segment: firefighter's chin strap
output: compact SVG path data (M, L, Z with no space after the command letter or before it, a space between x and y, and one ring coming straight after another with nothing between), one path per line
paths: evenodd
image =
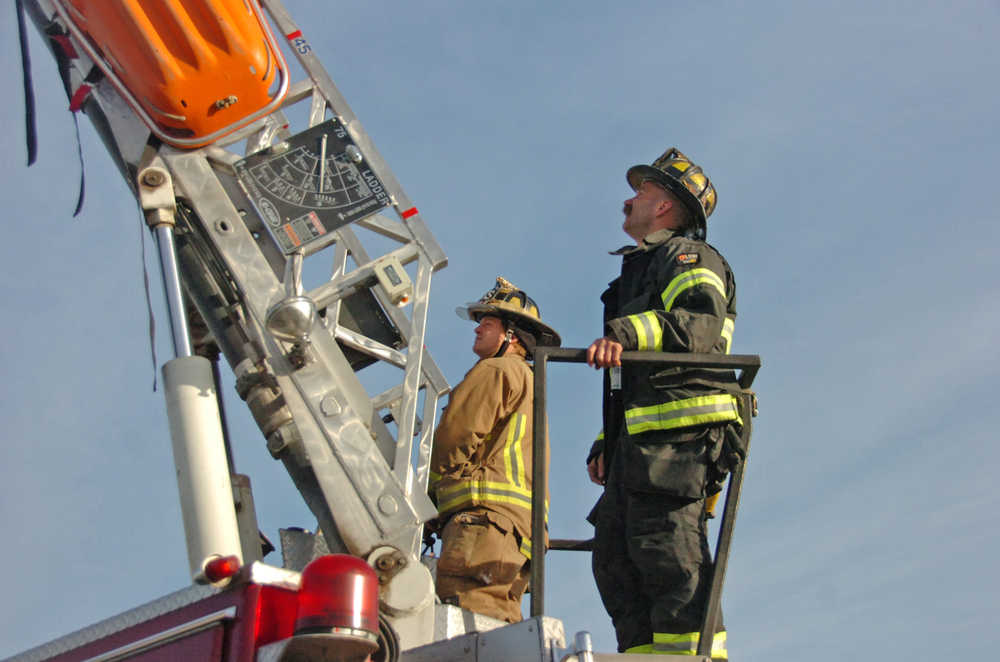
M508 324L507 322L504 322L506 331L505 332L504 340L496 354L495 353L494 358L498 358L504 355L509 345L513 338L514 333L512 328Z

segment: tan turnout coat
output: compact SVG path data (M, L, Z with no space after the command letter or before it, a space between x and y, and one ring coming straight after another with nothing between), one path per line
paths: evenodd
M533 377L531 369L523 356L511 353L500 357L483 359L477 362L452 392L434 436L429 492L436 501L443 522L452 514L475 507L485 508L510 520L520 541L521 551L530 558L530 522L532 478L532 433ZM546 465L548 461L548 448L546 444Z

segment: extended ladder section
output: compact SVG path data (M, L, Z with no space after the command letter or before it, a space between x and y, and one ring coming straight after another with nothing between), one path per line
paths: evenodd
M298 82L280 81L265 103L281 102L206 146L194 149L166 143L162 128L156 132L121 92L130 65L114 57L113 45L94 39L84 28L100 25L96 11L80 0L28 0L26 7L60 62L73 105L87 112L137 197L159 244L176 356L183 357L220 349L236 375L237 387L266 438L269 451L282 462L316 518L328 549L361 556L406 590L395 591L403 611L423 609L433 600L433 584L419 562L422 523L437 513L426 492L432 432L440 399L450 386L423 345L433 273L447 265L446 256L280 0L260 1L308 77ZM221 90L209 114L239 107L239 95ZM207 10L192 11L185 21L207 17L226 1L202 0ZM285 75L271 52L266 60L270 82ZM232 37L217 26L203 31L214 45ZM255 12L274 44L259 8L241 0L231 5ZM239 536L257 541L256 523L243 526ZM359 378L374 373L372 388Z

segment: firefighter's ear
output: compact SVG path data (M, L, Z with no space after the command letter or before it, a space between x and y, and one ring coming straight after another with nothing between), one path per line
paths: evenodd
M666 216L674 206L674 201L669 195L665 195L657 204L656 211L656 216Z

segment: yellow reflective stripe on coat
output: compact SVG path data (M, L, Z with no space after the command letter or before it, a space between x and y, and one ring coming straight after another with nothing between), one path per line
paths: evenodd
M432 471L429 472L428 489L429 492L433 493L441 479L441 475L439 473Z
M506 477L511 485L522 488L526 486L525 469L525 464L522 445L521 443L525 436L527 420L527 416L515 412L509 424L509 429L503 453Z
M724 340L724 350L726 354L729 354L731 349L732 340L735 324L733 319L727 317L724 321L721 335Z
M682 273L673 279L661 293L661 298L665 311L670 311L676 298L683 292L698 285L707 284L718 290L724 300L727 298L725 286L721 278L714 272L706 268L697 268Z
M531 511L531 490L506 483L490 481L463 480L455 484L437 490L439 512L445 512L455 510L461 510L473 505L490 503L505 504L521 507ZM548 500L545 504L547 522Z
M675 633L658 633L654 632L651 653L669 655L697 655L697 650L700 639L700 633L696 632L673 634ZM715 633L712 643L711 658L716 659L728 659L726 631Z
M662 349L662 340L663 334L661 322L653 311L646 311L642 313L630 315L626 317L632 324L637 336L637 350L644 351L642 350L659 351Z
M626 426L629 434L633 435L654 430L664 430L717 422L740 421L736 398L727 394L694 397L650 406L632 408L626 411Z
M463 480L456 484L443 488L438 488L438 507L441 512L459 510L477 503L502 503L522 507L530 510L531 504L531 491L525 488L515 486L508 483L489 481Z

